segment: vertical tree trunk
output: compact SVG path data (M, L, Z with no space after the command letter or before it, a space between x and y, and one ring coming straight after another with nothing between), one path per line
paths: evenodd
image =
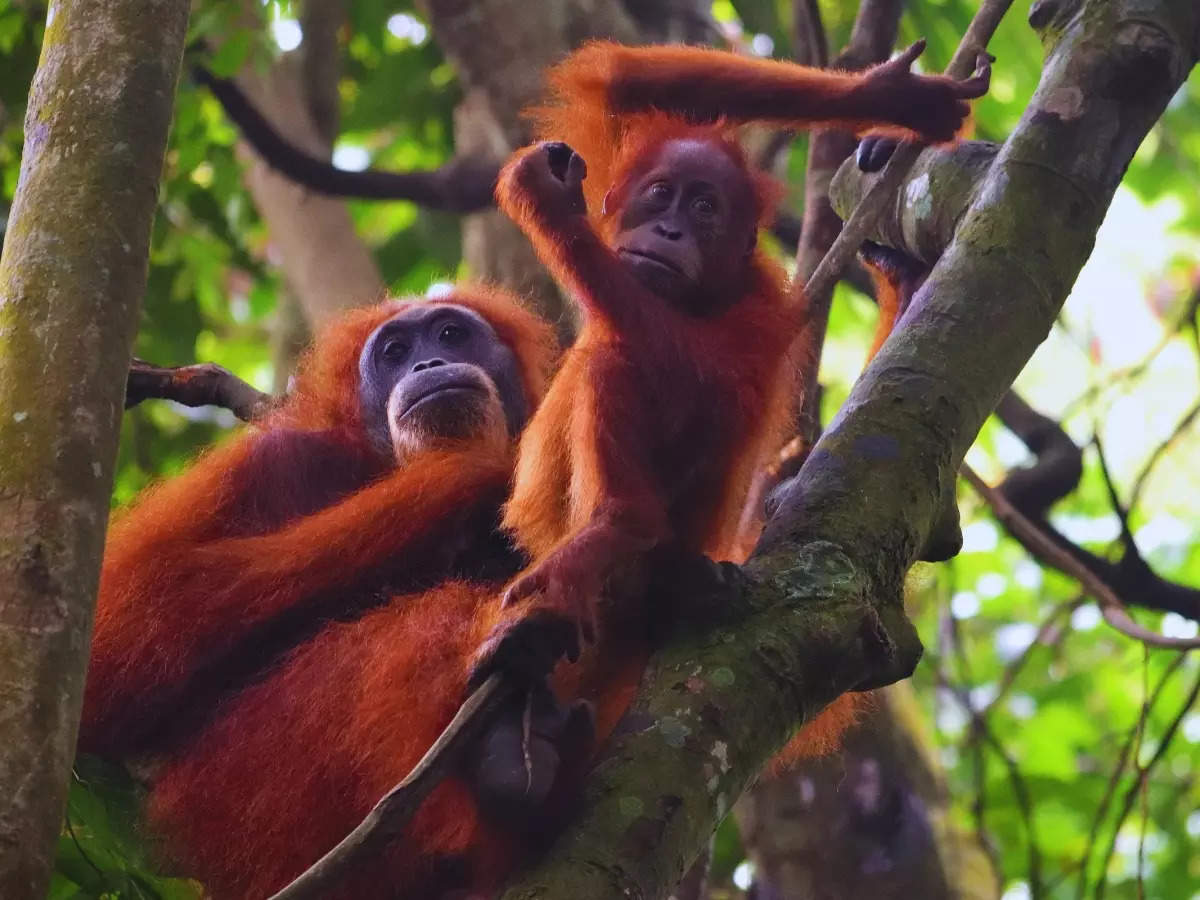
M865 895L879 900L919 897L923 900L989 900L1000 892L982 847L950 821L948 792L922 731L911 685L903 682L875 693L871 713L848 735L840 754L805 764L759 784L740 799L734 809L755 866L755 900L835 900Z
M188 15L187 0L74 0L52 4L27 113L23 163L0 265L0 895L9 900L41 900L46 893L75 744L92 613L107 518L125 379L145 285L149 239Z

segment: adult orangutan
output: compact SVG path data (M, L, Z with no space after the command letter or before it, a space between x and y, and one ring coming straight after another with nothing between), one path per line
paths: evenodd
M217 897L262 897L279 888L336 843L423 754L463 700L469 660L492 619L498 590L523 561L495 526L511 478L514 438L542 395L555 350L549 329L507 297L484 288L460 287L446 297L426 302L391 302L347 315L318 340L283 408L143 496L111 529L104 562L80 739L80 749L112 757L153 756L148 819L166 854ZM454 777L438 787L412 825L400 851L346 884L345 897L389 896L398 884L424 897L480 881L495 883L515 858L510 821L494 828L477 812L476 786ZM532 746L541 778L553 778L555 748L579 722L550 704L536 709L533 745L517 736L478 770L502 781L523 766L522 752Z

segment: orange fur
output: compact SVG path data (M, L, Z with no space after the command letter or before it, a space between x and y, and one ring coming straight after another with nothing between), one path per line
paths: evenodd
M507 614L494 607L496 584L453 581L405 593L347 623L332 620L370 574L413 578L461 527L468 510L486 509L508 478L508 454L467 445L433 451L393 470L370 455L358 410L356 361L366 336L399 306L352 314L325 336L306 362L290 401L260 426L205 456L189 473L154 490L114 527L104 569L80 746L112 754L156 752L161 763L148 808L168 851L221 898L260 897L277 889L344 835L427 748L461 701L472 652ZM731 308L710 319L684 321L614 276L602 242L582 246L542 231L538 248L561 279L579 289L589 315L525 440L506 520L538 555L552 551L602 511L635 535L634 550L669 535L718 557L736 556L737 515L749 478L783 440L793 398L790 338L804 325L804 303L789 306L782 271L758 251L749 264L745 290ZM769 218L778 189L747 166L729 123L756 118L894 122L904 97L863 90L857 76L830 75L685 50L636 51L596 44L559 68L560 106L543 113L543 126L582 151L593 173L585 185L596 230L609 238L627 180L665 140L688 137L711 142L742 166L757 198L757 223ZM434 896L449 883L494 888L526 847L482 821L467 786L453 776L441 784L388 855L359 869L338 896ZM561 666L553 678L559 694L594 700L599 740L608 735L632 699L649 648L639 629L618 619L580 666ZM550 353L549 332L493 291L464 288L444 300L475 307L519 355L530 401L541 397ZM230 663L262 660L264 630L297 619L313 628L250 684ZM696 415L711 427L690 435L655 468L646 438L694 425ZM167 733L204 685L219 700L181 737ZM701 462L685 493L667 504L656 493L677 467ZM501 202L532 232L545 224L502 179ZM809 751L826 746L848 717L836 712L800 742ZM622 355L633 335L650 337L632 357ZM467 868L463 879L447 875L444 866L459 861ZM669 399L648 404L647 386ZM611 187L607 216L600 206Z
M515 584L522 589L538 577L570 581L577 596L597 592L612 568L666 540L723 559L737 554L745 498L755 472L770 462L786 438L796 397L794 377L807 313L804 297L791 302L782 270L757 248L747 261L740 293L722 298L713 315L686 314L645 289L624 268L611 248L630 188L665 144L685 140L705 143L736 163L755 201L752 228L770 221L779 188L750 166L736 140L736 123L761 120L860 129L884 127L907 135L948 141L967 110L949 79L916 77L892 64L862 74L837 73L686 47L629 48L594 42L573 54L550 72L551 99L533 112L541 138L565 142L582 156L589 170L583 188L587 217L549 207L529 167L541 160L539 147L518 152L502 172L497 187L498 204L531 238L542 260L579 301L584 315L580 333L521 440L513 492L503 522L535 559L534 568ZM813 722L790 751L824 752L854 717L855 700L850 697ZM601 683L593 670L615 656L606 635L573 671L578 684ZM538 602L587 623L596 611L561 607L574 601L553 592ZM608 690L628 693L629 685L608 684ZM644 660L647 649L625 651Z
M451 581L381 601L374 583L403 584L444 577L438 549L480 531L489 539L511 474L512 448L490 440L426 450L400 468L368 454L357 398L358 354L373 329L404 308L400 302L348 313L317 341L284 408L199 460L188 472L149 491L113 525L105 558L80 741L80 748L114 757L151 754L158 758L147 814L167 854L219 898L261 898L278 889L342 837L426 750L463 700L470 654L494 624L496 582ZM462 856L468 884L495 884L516 856L512 838L481 823L468 787L452 777L423 805L405 841L342 890L341 897L390 896L393 884L427 897L464 879L448 875L443 866ZM439 301L467 306L484 316L517 354L530 406L541 398L555 351L550 329L499 291L462 287ZM279 658L278 625L304 625Z

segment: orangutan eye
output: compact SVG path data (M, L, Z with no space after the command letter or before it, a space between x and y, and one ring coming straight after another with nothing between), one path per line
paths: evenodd
M385 360L392 361L397 361L403 359L409 353L409 347L404 341L394 338L386 341L382 347L381 354Z
M648 195L653 199L659 201L664 201L669 200L672 192L669 184L663 180L652 184L648 189Z
M438 337L439 342L445 345L454 346L461 344L469 337L469 333L467 329L461 325L454 323L448 323L443 325L439 332Z
M700 197L693 201L692 207L697 213L707 217L716 214L716 205L712 198L706 197Z

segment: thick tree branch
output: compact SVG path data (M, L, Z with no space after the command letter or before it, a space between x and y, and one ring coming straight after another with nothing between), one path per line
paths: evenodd
M1175 612L1191 619L1200 619L1200 590L1171 582L1159 577L1132 547L1127 549L1117 563L1075 545L1044 518L1051 505L1074 489L1082 473L1082 454L1058 424L1030 408L1022 399L1009 391L995 408L999 419L1037 455L1037 465L1012 471L997 489L1059 551L1047 557L1052 566L1057 559L1069 559L1081 565L1125 601L1149 609ZM985 142L965 142L951 148L925 148L900 186L894 204L877 220L868 238L897 248L932 265L936 263L959 224L987 182L991 165L1002 151L998 145ZM879 173L862 173L852 159L845 162L835 177L830 191L834 209L847 215L861 196L879 182ZM993 302L1003 309L1012 302L1009 296L997 295ZM1036 545L1026 544L1019 533L1013 533L1031 552L1040 555ZM938 203L925 202L926 197L938 197Z
M853 158L846 159L833 177L828 191L833 209L841 218L850 218L867 198L880 197L880 213L863 233L863 238L901 250L932 268L952 239L959 222L973 201L977 190L1000 150L1000 145L982 141L964 141L952 146L925 147L919 151L911 167L892 191L883 190L880 186L888 170L864 173Z
M869 686L905 675L916 658L915 636L899 605L902 576L928 538L964 453L988 415L1049 329L1088 253L1121 174L1141 141L1193 64L1200 12L1190 0L1089 0L1075 3L1043 36L1049 51L1041 85L1023 119L1004 147L952 243L915 299L904 328L883 347L787 491L742 579L730 572L719 597L738 624L679 636L655 657L636 702L586 783L581 815L536 868L517 877L506 899L569 896L581 900L665 895L729 806L796 726L845 688ZM1138 91L1112 91L1136 77Z

